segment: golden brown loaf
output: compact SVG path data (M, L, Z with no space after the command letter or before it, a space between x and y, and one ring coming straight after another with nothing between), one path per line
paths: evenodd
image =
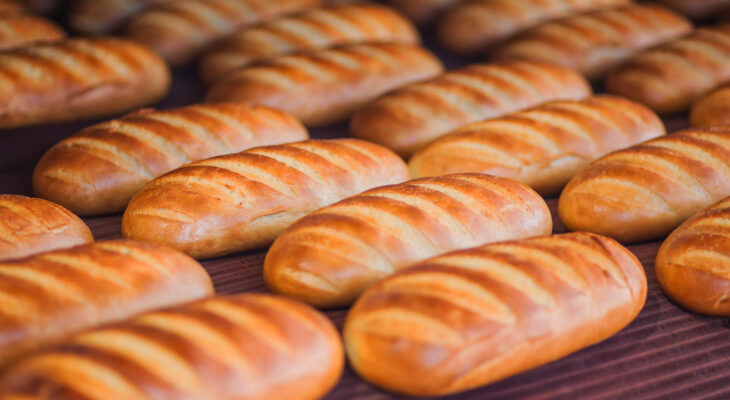
M666 239L659 250L656 260L656 272L657 278L665 294L680 305L694 311L705 314L724 316L730 315L730 301L727 296L730 291L730 196L716 204L700 212L685 222Z
M386 2L399 10L410 19L420 25L425 25L437 18L439 14L445 10L467 0L389 0Z
M588 11L629 4L631 0L474 0L458 4L446 12L444 16L440 18L437 28L438 39L448 50L459 53L482 53L495 44L511 37L519 32L547 21Z
M692 108L690 115L690 125L696 127L706 127L724 125L730 125L730 85L724 85L701 98Z
M685 220L700 210L730 195L730 128L691 129L662 137L604 156L592 163L571 180L561 194L558 207L561 220L568 229L589 231L612 237L622 242L637 242L665 236Z
M125 322L77 335L50 349L35 355L12 369L4 378L0 387L4 395L37 396L37 400L157 400L162 399L197 400L315 400L324 396L337 382L343 369L344 354L338 333L330 321L323 315L300 303L264 294L243 294L230 297L219 297L169 309L147 313Z
M0 260L14 259L28 256L37 253L75 246L93 242L94 238L91 232L84 222L66 209L54 203L41 199L17 195L0 194Z
M448 72L429 81L413 84L387 94L358 110L350 122L350 133L354 136L382 144L407 157L423 146L446 133L469 123L497 117L515 111L557 99L576 100L590 96L592 91L587 81L577 72L561 67L540 63L517 61L509 61L489 64L477 64Z
M606 90L610 92L640 101L660 113L673 113L685 111L694 102L704 94L730 78L730 24L709 28L699 28L686 37L645 52L633 58L610 73L606 79Z
M293 117L283 112L265 107L239 103L195 105L162 111L142 110L118 119L92 126L52 147L38 163L33 177L35 191L38 196L57 202L81 215L93 215L121 211L137 191L154 178L190 162L240 151L257 146L305 140L308 136L306 129Z
M388 7L367 3L319 8L290 17L284 17L250 28L241 30L225 39L204 56L201 63L201 74L205 82L212 82L238 67L249 65L259 61L286 54L356 43L390 42L397 43L416 44L420 42L419 33L409 21Z
M434 396L462 391L491 383L549 362L612 336L632 321L643 307L646 298L647 284L642 266L633 254L611 239L588 233L574 233L490 244L485 246L454 252L419 263L388 278L366 291L349 311L344 328L344 337L350 364L359 375L378 386L395 392L418 396Z
M321 0L175 0L153 7L141 12L130 19L125 30L127 36L148 46L159 54L174 66L184 65L192 61L201 51L214 42L242 27L254 25L285 14L301 11L319 4Z
M133 198L125 212L122 222L122 233L126 237L164 244L181 250L197 258L218 256L268 245L287 227L303 216L317 209L374 187L402 182L409 178L407 167L399 157L383 147L367 142L354 139L314 140L274 146L259 147L239 153L196 162L167 174L149 183Z
M78 120L118 113L159 101L166 93L170 84L170 73L163 60L147 49L130 41L110 38L98 39L77 38L51 43L42 43L0 53L0 128Z
M386 92L404 85L436 76L443 71L443 64L425 48L414 45L381 43L377 44L357 44L299 54L281 56L269 61L235 70L219 81L211 88L206 97L208 101L246 101L262 104L289 112L298 118L307 126L318 126L341 122L361 106Z
M722 11L730 7L730 0L654 0L659 3L676 10L677 11L694 19L702 19L713 16L717 12Z
M598 11L543 24L520 35L496 49L494 55L496 59L518 59L551 62L578 70L591 80L601 79L609 70L642 50L677 38L688 33L692 28L691 23L682 16L659 6L648 4L643 5L631 5L614 9Z
M61 40L65 37L64 31L54 23L45 18L26 14L4 15L0 11L0 51L7 50L24 46L37 42L49 42Z
M264 278L269 289L319 307L335 307L349 305L369 286L415 262L449 251L498 241L551 234L552 221L549 209L542 198L527 186L513 180L479 174L458 174L434 178L426 178L370 190L321 209L301 219L278 237L267 254L264 265Z
M107 323L125 319L144 311L204 298L213 293L212 283L205 271L198 263L181 253L162 247L126 241L108 241L44 253L20 260L0 263L0 367L34 349L62 339L69 334Z
M101 34L111 32L115 30L130 17L146 8L172 0L75 0L69 16L69 25L75 30L82 33L91 34Z
M504 117L471 124L451 132L420 150L410 159L409 166L413 177L436 176L453 173L476 172L508 177L525 183L544 196L558 193L571 177L597 158L610 152L642 142L664 134L665 128L657 115L641 104L615 96L597 96L578 101L556 101L528 110L511 114Z
M18 13L22 13L25 9L18 1L14 0L0 0L0 15L9 15Z

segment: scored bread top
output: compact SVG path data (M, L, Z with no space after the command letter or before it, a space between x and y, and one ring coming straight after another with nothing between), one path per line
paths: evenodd
M269 250L264 265L264 279L272 291L296 298L320 307L348 306L366 287L414 262L445 252L496 241L549 234L552 230L552 221L548 207L539 195L521 183L508 179L478 174L457 174L433 178L425 178L373 189L321 209L303 218L281 234Z
M151 312L118 324L79 334L48 350L38 353L18 365L4 376L0 388L6 395L24 396L39 396L61 400L79 399L79 394L88 400L142 400L165 399L206 400L291 399L316 400L325 395L340 378L344 362L343 350L335 327L325 316L300 303L264 294L242 294L235 296L214 298L178 307Z
M70 247L93 242L94 238L91 232L84 222L66 209L54 203L41 199L9 194L0 194L0 260L14 259L28 256L36 253Z
M503 117L467 125L451 132L420 150L409 160L409 167L414 177L437 176L451 173L478 172L508 177L525 183L544 196L558 193L571 177L593 160L612 151L620 149L663 135L665 131L664 125L657 115L643 105L620 97L601 95L578 101L555 101L524 111L514 113Z
M337 139L333 140L315 140L272 146L257 147L240 153L217 157L193 163L171 172L149 183L132 199L123 217L122 232L126 237L166 244L184 251L198 258L221 255L268 245L283 230L302 216L317 209L373 187L405 181L409 176L404 162L389 150L371 143L354 139Z
M492 118L549 101L561 99L577 100L589 96L592 91L587 81L577 72L561 67L542 63L519 61L509 61L485 64L476 64L448 72L431 80L410 85L387 94L358 110L350 122L351 135L385 145L403 156L408 156L418 149L447 132L472 122Z
M37 195L57 202L82 215L94 215L122 210L134 194L148 182L164 173L191 162L219 155L237 152L256 146L304 140L308 138L307 130L293 117L283 112L265 107L239 103L193 105L169 110L141 110L118 119L92 126L53 146L38 163L34 175L34 187Z
M25 46L35 42L50 42L63 39L66 35L64 31L57 25L48 19L37 16L22 14L16 14L4 15L0 10L0 50L6 50Z
M238 67L246 66L255 62L286 54L353 43L376 42L387 42L416 44L420 42L419 33L409 21L390 8L375 4L346 4L325 8L316 8L306 12L289 17L284 17L243 30L229 36L206 53L201 63L201 73L204 80L210 83Z
M86 34L99 34L113 32L124 22L133 15L151 6L167 2L172 0L75 0L69 15L69 25L76 31Z
M498 59L520 59L550 62L579 70L590 80L600 79L610 69L641 50L675 39L690 32L693 25L682 16L662 7L649 4L644 4L597 11L543 24L520 35L496 49L494 55Z
M453 252L418 263L384 280L365 291L348 313L344 328L344 337L350 364L360 376L382 388L415 396L437 396L467 390L493 382L551 361L609 337L630 323L643 307L646 298L647 284L642 265L632 253L611 239L588 233L575 233L494 243L475 248Z
M685 220L700 210L730 195L730 128L715 127L691 129L658 138L605 156L595 161L573 178L562 192L558 207L561 220L570 230L585 230L606 235L623 242L636 242L665 236Z

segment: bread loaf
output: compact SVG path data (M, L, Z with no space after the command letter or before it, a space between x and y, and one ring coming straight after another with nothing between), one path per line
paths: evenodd
M61 206L45 200L18 195L0 194L0 261L24 257L37 253L70 247L93 242L94 238L88 227L76 216Z
M65 37L64 31L54 23L45 18L26 14L14 14L4 15L0 10L0 51L21 47L37 42L49 42L61 40Z
M52 43L42 43L0 53L0 129L20 126L63 122L115 114L159 101L166 93L170 84L169 70L161 59L147 49L129 41L109 38L97 39L76 38Z
M235 70L219 81L211 88L206 97L208 101L246 101L262 104L289 112L297 117L307 126L319 126L341 122L362 105L388 91L407 84L436 76L443 71L443 65L432 53L419 45L383 44L357 44L299 54L282 56L256 65Z
M685 222L666 239L660 248L656 260L656 272L657 278L665 294L680 305L694 311L705 314L723 316L730 316L730 303L728 299L730 288L730 196L716 204L700 212Z
M147 9L132 17L126 25L125 33L130 38L146 45L158 53L173 66L179 66L189 63L204 49L216 41L240 28L257 24L281 15L301 11L319 4L321 0L175 0Z
M467 0L388 0L388 3L402 12L410 19L420 25L425 25L436 19L441 12Z
M605 156L592 163L571 180L561 194L558 207L561 220L568 229L589 231L609 236L623 242L637 242L663 237L696 212L730 195L730 128L703 128L683 131L652 140Z
M642 266L633 254L613 240L589 233L575 233L503 242L454 252L419 263L384 280L366 291L348 313L344 328L344 338L350 364L359 375L378 386L391 391L416 396L437 396L466 390L494 382L552 361L612 336L631 322L643 307L646 298L647 284Z
M151 180L169 171L191 162L215 156L237 152L256 146L304 140L308 138L307 131L296 119L281 111L259 106L250 106L246 102L196 105L162 111L142 110L118 119L92 126L52 147L39 162L34 173L34 187L37 195L59 203L81 215L91 215L122 211L135 193Z
M420 150L410 159L409 166L413 177L436 176L453 173L476 172L508 177L525 183L542 195L553 195L559 192L572 176L600 156L665 134L665 129L659 117L643 105L619 97L609 96L597 96L578 101L556 101L528 110L511 114L504 117L468 125L451 132Z
M657 0L657 2L673 9L694 19L704 19L712 16L717 12L730 8L730 0Z
M108 241L44 253L20 260L0 263L0 340L0 369L30 351L62 339L67 335L99 325L128 318L141 312L203 298L212 294L213 290L210 278L199 264L185 255L162 247L125 241Z
M20 13L24 12L24 8L17 0L0 0L0 15L8 15Z
M391 42L396 43L416 44L420 42L419 33L409 21L389 8L374 4L366 3L314 9L291 17L284 17L250 28L241 30L225 39L213 48L203 57L200 68L203 80L210 83L239 67L245 66L267 59L286 54L355 43Z
M71 400L157 400L161 399L196 400L316 400L325 395L336 383L342 371L344 356L337 330L325 316L299 303L263 294L244 294L239 296L214 298L187 305L145 314L125 322L77 335L53 348L33 356L11 370L3 379L0 388L6 396L34 396L38 399Z
M494 50L495 59L517 59L550 62L578 70L590 80L600 80L608 71L642 50L677 38L690 32L692 24L682 16L662 7L650 4L630 5L614 9L603 10L546 23L528 31Z
M458 4L444 13L437 26L437 32L438 38L445 48L453 52L465 54L474 53L482 53L495 44L511 37L519 32L550 20L561 18L588 11L629 4L631 0L473 0Z
M76 31L87 34L102 34L112 32L119 28L128 18L141 11L149 7L166 2L171 0L75 0L69 16L69 25Z
M723 82L730 79L730 23L712 28L699 28L686 37L668 44L647 51L635 57L610 73L606 79L606 91L637 100L647 105L656 111L665 114L685 111L700 97Z
M446 133L469 123L496 117L556 99L578 100L591 95L591 89L587 81L577 72L561 67L540 63L517 61L509 61L491 64L477 64L454 70L428 81L413 84L387 94L358 110L350 122L350 133L354 136L382 144L405 157Z
M730 125L730 85L723 85L723 86L711 92L700 99L692 108L690 115L690 124L695 127L706 127L724 125Z
M523 184L509 179L477 174L458 174L434 178L426 178L370 190L321 209L301 219L278 237L267 254L264 265L264 278L269 289L319 307L335 307L349 305L369 286L415 262L449 251L497 241L550 234L552 230L552 221L549 209L541 197Z
M269 245L282 231L301 217L317 209L376 186L402 182L409 178L407 168L401 159L386 149L374 144L353 139L314 140L275 146L259 147L239 153L196 162L167 174L149 183L132 200L126 210L122 222L122 233L126 237L167 245L181 250L197 258L213 257Z

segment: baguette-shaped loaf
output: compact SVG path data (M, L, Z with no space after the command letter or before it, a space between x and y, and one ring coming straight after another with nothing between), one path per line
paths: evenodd
M24 14L19 14L3 15L0 10L0 51L7 50L24 46L37 42L48 42L57 41L65 38L65 32L57 25L46 18Z
M343 369L344 353L337 330L327 318L315 310L300 303L264 294L243 294L237 296L213 298L186 305L144 314L128 321L77 335L52 348L34 355L11 370L3 379L0 388L6 396L27 396L39 400L163 400L315 400L324 396L337 382Z
M409 178L407 167L397 155L378 145L354 139L336 139L332 140L314 140L274 146L259 147L235 154L213 158L191 164L167 174L146 185L132 200L126 210L122 222L122 232L125 237L163 244L179 249L197 258L218 256L268 245L285 229L301 217L317 209L374 187L403 182Z
M149 7L172 0L75 0L69 16L69 25L76 31L87 34L100 34L112 32L119 28L122 23L135 14Z
M438 176L453 173L476 172L508 177L525 183L542 195L552 195L558 193L575 174L597 158L613 151L628 147L664 134L665 128L657 115L641 104L615 96L597 96L577 101L555 101L525 111L514 113L504 117L471 124L451 132L415 153L408 163L413 177Z
M660 3L694 19L701 20L712 16L717 12L722 11L730 7L730 0L656 0L656 2Z
M319 5L320 0L175 0L149 8L130 18L125 30L127 36L148 46L159 54L175 67L189 63L204 49L216 41L240 28L257 24L281 15L300 11Z
M410 19L420 25L425 25L436 19L439 13L466 0L387 0L388 3L400 11Z
M341 122L362 105L391 90L407 84L433 77L443 72L443 64L425 48L415 45L381 43L377 44L357 44L315 51L308 53L282 56L256 65L235 70L216 83L207 94L207 101L246 101L262 104L289 112L297 117L308 126L318 126Z
M590 85L579 73L562 67L541 63L518 61L509 61L490 64L477 64L449 72L428 81L413 84L387 94L358 110L350 121L350 133L354 136L381 144L406 157L435 139L450 131L470 123L501 116L505 114L553 100L578 100L591 95L592 91Z
M159 101L166 93L170 84L170 72L162 59L144 47L127 40L108 38L95 39L75 38L52 43L42 43L0 53L0 129L28 125L54 123L98 117L122 112Z
M701 313L722 316L730 316L730 302L727 297L730 292L730 196L716 204L700 212L686 221L665 240L658 252L655 265L657 278L665 294L679 304L691 310Z
M692 24L682 16L662 7L650 4L630 5L614 9L597 11L543 24L520 35L494 50L495 59L517 59L550 62L578 70L590 80L599 80L611 69L642 50L677 38L690 32Z
M220 103L195 105L162 111L142 110L118 119L92 126L52 147L40 160L33 175L36 195L56 202L81 215L93 215L121 211L135 193L151 180L184 164L220 155L233 153L257 146L305 140L308 136L306 129L293 117L283 112L265 107L239 103Z
M505 240L546 235L552 233L552 219L545 201L530 188L514 180L479 174L458 174L434 178L425 178L370 190L321 209L301 219L278 237L267 254L264 265L264 278L270 290L298 299L319 307L335 307L349 305L369 286L415 262L450 251Z
M0 15L10 15L24 12L25 10L23 6L19 2L15 0L0 0Z
M560 219L568 229L594 232L612 237L622 242L637 242L666 236L685 220L700 210L730 195L730 127L690 129L648 141L632 147L612 153L595 161L573 178L562 192L558 206Z
M284 17L250 28L241 30L225 39L208 52L202 59L200 70L203 80L210 83L236 68L249 65L259 61L286 54L356 43L368 43L383 42L416 44L420 42L420 35L410 21L388 7L367 3L319 8L290 17Z
M702 98L692 107L690 115L690 124L694 127L705 127L730 125L730 85L723 85L723 86L711 92Z
M666 114L686 111L698 99L706 93L730 78L730 23L710 28L699 28L686 37L650 50L636 56L607 75L606 80L606 91L640 101L660 113Z
M547 21L588 11L629 4L631 0L474 0L458 4L448 11L439 21L437 28L438 40L450 51L463 54L474 53L484 53L493 45L509 38L522 31Z
M41 199L17 195L0 194L0 261L25 257L37 253L76 246L93 242L94 238L90 230L83 221L66 209L54 203Z
M33 350L62 339L67 335L96 326L125 319L141 312L204 298L213 293L212 282L201 265L183 254L163 247L126 241L108 241L44 253L20 260L0 263L0 368Z
M359 375L378 386L395 392L418 396L443 395L482 386L555 360L612 336L631 322L643 307L646 298L647 284L642 266L632 253L611 239L588 233L574 233L489 244L481 247L453 252L418 263L384 280L363 293L348 314L344 328L344 338L350 364Z

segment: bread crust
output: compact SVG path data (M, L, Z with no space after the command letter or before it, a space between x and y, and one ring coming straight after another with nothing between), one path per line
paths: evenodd
M195 105L165 110L139 110L121 118L92 126L56 144L41 158L34 172L33 181L35 191L38 196L60 203L80 215L94 215L122 211L134 194L154 178L188 163L220 155L238 152L252 147L304 140L308 138L307 130L294 117L274 109L242 103L196 104Z
M350 364L361 377L386 390L416 396L437 396L463 391L491 383L555 360L612 336L631 322L643 307L646 298L647 284L642 265L632 253L611 239L588 233L572 233L489 244L481 247L453 252L418 263L384 280L367 290L348 313L344 328L344 338Z
M716 12L722 11L730 6L730 1L726 0L657 0L657 2L673 9L693 19L699 20L711 17Z
M593 162L570 181L560 196L558 207L560 219L569 230L585 230L609 236L627 244L659 238L667 235L684 221L700 210L730 195L730 127L690 129L648 141L607 155Z
M118 324L79 334L50 349L37 354L12 369L3 379L0 388L9 396L36 396L61 400L79 399L78 392L87 400L142 400L163 399L196 400L315 400L324 396L337 382L343 369L344 355L337 330L325 316L300 303L270 295L250 294L213 298L186 305L148 313Z
M388 0L388 4L389 4L400 11L410 19L419 25L427 25L437 18L440 12L467 0Z
M724 85L719 88L714 90L697 101L692 108L690 114L690 125L694 127L726 126L730 124L730 85Z
M643 105L620 97L601 95L578 101L556 101L502 117L468 125L451 132L417 152L409 161L409 167L413 176L418 177L470 172L491 174L519 180L545 196L557 194L574 175L600 156L665 134L664 125L657 115Z
M18 195L0 194L0 261L26 257L38 253L71 247L94 242L92 233L83 221L66 209L59 205L46 200Z
M73 30L85 34L103 34L115 31L130 17L145 9L172 0L76 0L73 4L69 17L69 24Z
M24 7L16 0L0 0L0 15L10 15L17 14L21 13L25 11Z
M36 42L51 42L63 39L66 35L64 31L57 25L51 21L42 17L25 14L3 14L1 7L0 9L0 50L3 51L17 48L29 45Z

